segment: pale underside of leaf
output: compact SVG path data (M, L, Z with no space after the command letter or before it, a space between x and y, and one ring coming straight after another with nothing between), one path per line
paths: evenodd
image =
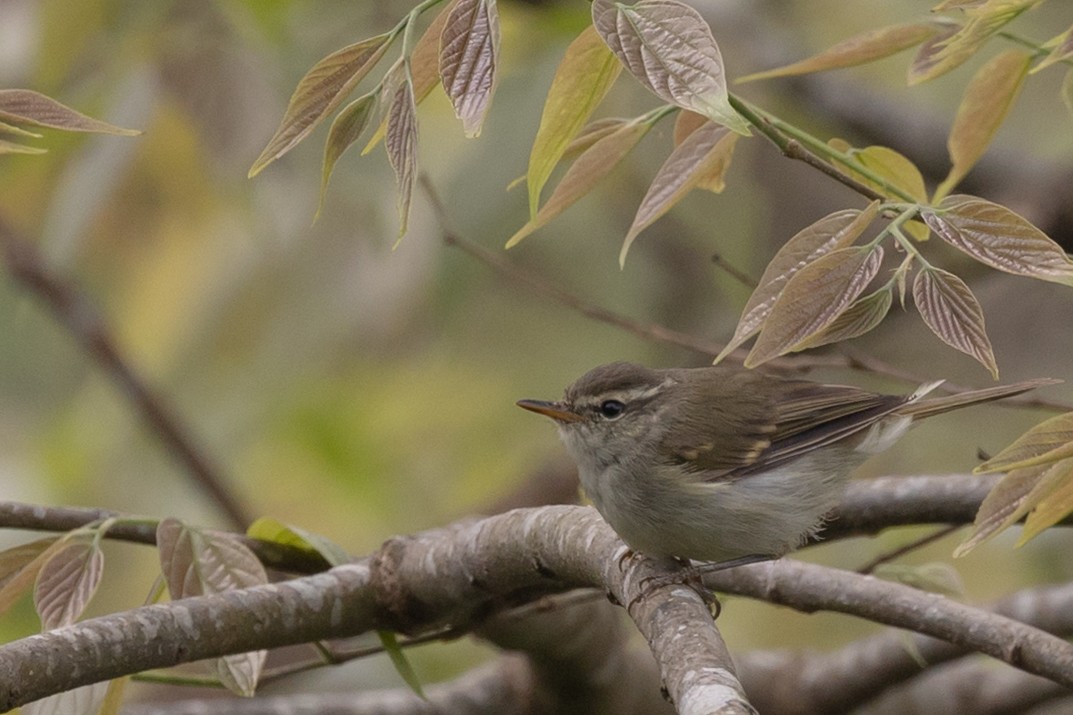
M889 311L893 301L892 292L888 287L877 291L856 301L825 329L795 346L794 351L814 348L820 346L852 339L865 334L878 326Z
M12 547L0 553L0 614L6 613L33 584L38 574L51 554L63 546L64 542L58 537L50 537Z
M637 80L663 100L699 113L745 136L750 133L748 122L732 108L729 102L722 57L709 26L695 9L676 0L642 0L632 5L624 5L608 0L595 0L592 4L593 24L609 47Z
M997 379L998 370L991 344L987 336L982 308L966 284L954 274L937 268L926 268L919 271L913 285L914 302L925 323L933 333L948 345L975 358Z
M468 137L477 137L490 104L496 81L500 36L498 13L495 0L460 0L451 10L441 34L440 69L443 85L458 117L462 120L464 132Z
M540 207L536 217L528 222L508 240L505 247L510 248L557 216L587 193L620 163L623 158L631 151L650 128L650 123L634 121L621 127L611 134L601 139L577 158L567 171L546 203Z
M1028 72L1032 57L1029 53L1019 50L1008 50L993 58L979 69L965 90L949 135L947 145L952 164L949 174L936 191L935 201L939 201L953 189L977 162L986 150L1019 94Z
M397 208L399 220L399 228L398 235L400 239L406 233L414 183L417 175L417 153L418 133L415 100L410 82L408 78L396 89L388 114L388 122L385 143L389 161L396 175L397 191Z
M1022 533L1016 545L1020 546L1063 519L1073 511L1073 459L1065 459L1053 465L1043 479L1052 483L1052 489L1035 503L1032 511L1028 516Z
M372 69L384 54L392 38L393 34L383 34L348 46L332 53L316 63L298 83L275 133L251 167L248 176L253 177L269 164L282 156L301 141L330 113L341 104L347 95Z
M1013 470L1002 478L991 490L981 504L974 521L973 531L966 540L955 549L954 556L959 557L963 556L1011 526L1026 514L1030 508L1025 503L1028 495L1034 492L1040 484L1042 478L1049 468L1044 466Z
M1073 25L1064 32L1044 45L1053 47L1050 53L1040 62L1031 69L1030 74L1034 74L1054 64L1073 58Z
M851 209L835 212L824 217L797 233L783 245L770 262L744 308L732 339L714 361L718 363L759 331L787 282L799 271L813 261L833 251L850 245L861 235L878 215L879 202L875 201L863 210Z
M620 73L621 65L593 27L589 25L568 47L552 81L543 109L539 127L531 149L526 178L528 188L531 220L536 218L541 191L571 141L583 126L604 97Z
M57 101L35 91L23 89L0 89L0 120L73 132L86 132L130 136L141 134L140 131L123 128L89 117Z
M974 473L986 473L1003 471L1049 463L1073 456L1073 413L1066 413L1048 419L1032 428L999 453L976 468Z
M51 555L38 574L34 590L34 604L41 621L43 630L50 630L75 623L98 589L104 566L104 557L99 547L92 538L80 538L69 541Z
M674 149L657 172L639 206L620 252L620 267L624 262L628 251L637 235L663 215L704 180L710 182L721 178L729 167L735 141L738 135L732 133L724 126L709 122L690 134L679 146Z
M65 691L30 703L20 708L21 715L96 715L108 688L108 682L99 682Z
M1060 246L1025 219L1007 208L980 198L966 195L951 195L941 202L937 210L924 210L921 215L932 230L945 241L984 264L1006 272L1073 286L1073 263Z
M828 327L846 310L874 278L882 262L883 249L878 245L873 248L861 247L842 248L829 253L813 261L797 272L787 283L775 302L752 349L744 363L746 367L754 367L792 350L801 343Z
M875 29L852 37L806 59L781 67L748 75L737 80L743 82L824 71L861 65L887 57L919 44L933 36L937 30L935 25L928 23L907 23Z

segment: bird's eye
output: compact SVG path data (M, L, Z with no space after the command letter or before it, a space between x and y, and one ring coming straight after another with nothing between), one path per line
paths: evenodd
M605 400L599 407L599 411L602 416L611 420L616 419L622 415L626 408L625 404L618 400Z

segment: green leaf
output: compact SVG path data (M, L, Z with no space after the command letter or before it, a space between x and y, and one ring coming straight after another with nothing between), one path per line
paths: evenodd
M404 652L398 643L394 633L388 631L378 630L377 634L385 651L388 655L397 671L402 678L413 691L417 695L423 699L427 699L423 691L421 683Z
M0 134L9 134L31 138L40 138L44 136L37 132L33 132L18 126L6 122L0 121Z
M28 146L3 140L0 140L0 155L7 154L26 154L35 155L47 153L46 149Z
M500 37L498 13L495 0L460 0L450 11L441 34L439 67L445 91L462 123L466 137L476 137L479 133L490 103L496 82Z
M642 0L630 6L607 0L594 0L592 7L593 24L603 39L631 74L643 85L663 100L696 112L740 134L750 135L749 123L729 104L723 60L709 26L695 9L677 0Z
M306 551L321 556L330 566L337 566L351 561L350 555L340 546L325 537L279 521L268 517L261 517L249 526L246 533L249 537Z
M943 200L938 207L922 209L922 217L934 233L955 247L979 261L1001 271L1073 286L1073 263L1060 246L1024 218L1003 206L970 195L952 195Z
M580 155L570 167L547 202L540 208L536 216L519 229L506 243L506 248L511 248L527 236L543 226L585 195L601 180L608 175L634 147L647 132L651 125L647 122L634 120L601 139Z
M1073 459L1066 459L1053 465L1044 478L1052 482L1054 486L1045 497L1040 499L1026 520L1025 526L1016 545L1020 546L1063 519L1073 512Z
M793 352L856 338L867 333L879 325L888 312L893 300L891 288L883 288L855 302L835 319L827 328L795 346Z
M744 308L732 339L715 360L717 364L759 331L768 317L779 296L789 281L804 267L823 256L854 243L875 219L881 202L875 201L863 210L849 209L832 213L801 230L783 245L770 262Z
M0 89L0 119L18 124L26 124L73 132L85 132L129 136L140 135L140 131L123 128L89 117L57 101L35 91L23 89Z
M619 75L621 66L593 27L589 26L569 46L556 72L546 98L538 130L531 149L526 177L529 195L530 222L536 219L542 189L572 139L584 125Z
M800 344L827 328L848 308L874 278L882 262L883 251L880 245L871 248L865 247L842 248L828 253L809 263L794 274L779 294L744 365L754 367L794 349Z
M975 469L974 473L1002 472L1032 466L1048 464L1073 456L1073 413L1066 413L1048 419L1027 431L1010 445Z
M1039 63L1030 70L1030 75L1038 72L1045 68L1057 63L1062 62L1073 57L1073 25L1060 34L1048 41L1044 46L1053 48L1049 54Z
M967 285L954 274L934 267L925 267L918 272L913 285L913 300L925 323L933 333L950 346L973 357L989 371L994 379L998 379L998 370L991 344L987 336L982 308Z
M841 164L858 180L887 197L897 201L903 200L901 196L892 191L892 187L910 196L919 203L927 203L928 198L924 180L920 171L912 161L897 151L888 147L873 145L859 150L848 146L844 151L849 154L862 166L885 181L886 185L875 181L859 172L850 164Z
M735 143L738 135L730 133L724 126L709 122L693 132L674 149L657 172L639 206L620 252L620 266L624 264L627 252L637 235L668 211L691 191L702 183L721 185L722 179L729 168Z
M1029 53L1019 50L1008 50L995 57L980 68L967 86L950 132L947 144L952 164L949 174L936 191L934 201L940 201L959 183L985 152L1020 92L1028 72L1032 57Z
M852 37L806 59L781 67L748 75L737 80L741 83L770 78L799 75L866 64L892 55L921 43L936 34L936 26L929 23L906 23L875 29Z
M316 216L320 214L330 179L337 161L352 144L357 141L366 126L378 99L378 93L369 93L355 100L342 109L332 122L325 144L320 192Z
M1048 467L1032 467L1011 471L996 484L982 502L975 518L973 530L967 539L954 550L954 558L963 556L1011 526L1027 513L1030 507L1025 506L1026 499L1038 486Z
M1073 114L1073 67L1066 74L1063 81L1061 89L1061 96L1064 104L1072 116Z
M278 128L247 174L251 178L302 141L324 118L338 107L354 87L369 73L382 57L395 34L385 33L342 48L317 62L299 82L291 97Z

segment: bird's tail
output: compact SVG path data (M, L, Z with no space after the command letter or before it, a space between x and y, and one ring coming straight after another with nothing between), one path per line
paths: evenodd
M940 383L929 383L914 393L915 399L911 398L904 406L897 410L895 414L910 416L917 420L975 404L992 401L1016 395L1044 386L1063 382L1059 379L1040 378L1011 384L980 389L947 396L929 399L921 399L923 395L935 388Z

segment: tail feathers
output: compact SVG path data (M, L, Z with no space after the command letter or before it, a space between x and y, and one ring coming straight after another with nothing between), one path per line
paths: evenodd
M896 411L896 414L910 416L916 420L972 405L996 400L1020 394L1043 386L1060 383L1060 379L1040 378L1021 382L966 392L932 399L920 400L923 395L938 387L939 383L927 383L911 395L905 406Z

